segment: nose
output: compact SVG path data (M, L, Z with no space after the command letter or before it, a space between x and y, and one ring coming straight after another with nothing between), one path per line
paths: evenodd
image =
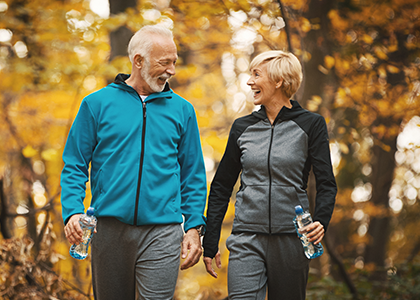
M174 76L176 73L175 69L175 65L176 64L172 63L170 65L166 70L166 72L172 76Z
M254 82L253 78L251 76L247 82L247 86L248 84L249 86L253 84Z

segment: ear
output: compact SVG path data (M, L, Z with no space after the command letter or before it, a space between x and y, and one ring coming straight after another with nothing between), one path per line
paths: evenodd
M283 79L280 79L276 84L276 89L281 87L283 83Z
M143 60L144 60L143 58L140 54L136 54L134 57L133 62L133 66L138 67L136 68L141 69L143 64Z

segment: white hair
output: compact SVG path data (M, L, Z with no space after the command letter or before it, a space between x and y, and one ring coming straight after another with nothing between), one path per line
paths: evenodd
M150 53L153 45L153 41L152 36L156 35L173 39L173 35L171 31L165 27L158 25L146 25L136 32L130 40L128 47L128 54L129 58L132 63L134 62L134 56L139 53L143 57L148 59Z

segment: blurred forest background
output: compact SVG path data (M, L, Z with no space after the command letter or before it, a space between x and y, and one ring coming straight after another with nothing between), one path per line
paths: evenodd
M304 82L294 98L305 108L324 116L328 124L332 159L339 190L334 214L324 241L325 254L311 263L307 299L420 299L420 98L420 2L416 0L134 0L0 0L0 299L92 299L89 259L80 262L68 257L69 245L64 236L61 214L59 178L63 164L61 156L69 128L84 96L106 85L120 72L130 73L131 67L126 54L126 46L132 34L144 25L160 23L173 30L179 53L176 76L170 81L172 89L195 105L199 123L209 184L224 150L231 121L254 110L250 89L246 85L249 63L255 55L272 48L292 51L303 62ZM229 208L222 233L221 250L223 266L217 280L206 274L202 262L192 269L180 273L175 299L222 299L227 296L226 277L228 253L223 243L230 233L234 210L232 204ZM313 205L315 183L313 178L307 190Z

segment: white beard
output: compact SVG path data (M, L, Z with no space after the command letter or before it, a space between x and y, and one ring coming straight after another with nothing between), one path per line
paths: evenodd
M166 82L162 85L161 86L158 82L158 78L163 78L167 80L171 77L171 76L167 74L163 74L159 76L152 78L149 74L150 65L149 65L148 61L145 61L144 68L141 69L141 75L145 81L154 92L162 92L165 86Z

